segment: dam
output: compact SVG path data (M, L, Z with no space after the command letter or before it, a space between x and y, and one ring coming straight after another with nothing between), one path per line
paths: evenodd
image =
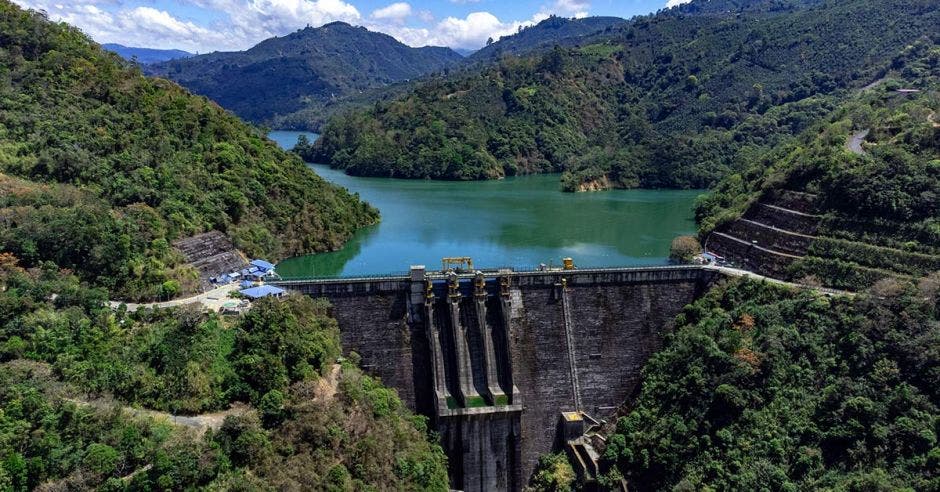
M403 402L416 412L428 416L448 457L451 488L468 491L522 490L542 454L562 449L566 439L561 415L583 415L597 423L615 418L621 405L638 389L642 366L661 346L681 309L705 292L722 273L708 266L683 266L521 271L506 269L463 272L431 272L420 266L412 267L408 275L338 279L291 280L275 282L280 287L330 301L339 324L344 351L358 353L363 369L397 390Z

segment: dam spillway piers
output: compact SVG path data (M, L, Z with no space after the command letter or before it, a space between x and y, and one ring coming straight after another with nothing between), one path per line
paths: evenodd
M531 271L491 270L459 274L426 271L423 267L413 267L408 275L341 279L282 280L277 286L331 301L345 351L359 353L363 369L397 390L405 405L429 418L448 457L451 488L468 491L522 490L541 455L565 445L558 424L561 412L582 412L600 420L614 418L620 406L637 390L643 365L660 346L680 310L703 293L722 274L713 268L698 266Z

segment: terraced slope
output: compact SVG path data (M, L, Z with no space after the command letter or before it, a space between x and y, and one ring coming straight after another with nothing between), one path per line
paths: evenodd
M868 286L886 277L907 278L924 276L934 271L940 271L940 255L905 250L834 237L837 230L830 229L832 220L821 214L818 207L819 195L783 190L769 194L750 207L741 218L720 227L708 236L706 247L737 265L764 275L806 281L811 284L839 278L840 287L847 288Z
M828 120L808 130L798 142L778 148L757 160L754 166L723 181L711 195L698 204L697 215L707 248L746 268L775 277L819 283L845 289L863 289L886 277L904 278L921 277L940 271L940 130L930 118L940 107L940 46L925 41L909 48L892 62L894 70L883 83L865 88L857 97L836 110Z

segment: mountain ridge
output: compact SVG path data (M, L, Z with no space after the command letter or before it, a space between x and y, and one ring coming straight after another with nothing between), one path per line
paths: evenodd
M772 145L799 132L832 109L848 88L870 83L901 48L932 33L939 11L933 2L847 0L823 3L781 2L781 10L715 15L688 15L671 10L638 19L608 35L587 38L573 47L558 46L540 55L502 58L497 64L419 83L405 96L333 118L305 159L331 164L352 174L440 179L491 179L513 174L564 171L563 186L568 190L604 187L707 187L736 169L738 152ZM879 37L870 36L889 21L896 27Z
M243 118L256 123L268 123L273 119L311 107L319 107L335 99L418 77L454 66L463 60L462 56L448 48L431 47L411 48L389 36L342 22L333 22L317 28L307 27L287 35L267 39L244 51L232 52L217 52L145 66L147 74L171 79L198 94L204 95Z
M194 54L186 51L175 49L160 49L133 47L115 43L106 43L101 46L107 50L115 53L128 61L135 61L142 64L149 64L194 56Z

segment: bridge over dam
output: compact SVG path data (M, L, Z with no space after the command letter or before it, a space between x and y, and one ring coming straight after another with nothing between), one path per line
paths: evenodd
M664 267L532 271L494 270L463 274L430 272L414 266L408 275L368 278L275 281L279 287L331 301L345 351L359 354L363 368L397 391L409 408L430 418L448 458L451 487L467 491L522 490L542 454L564 447L562 412L579 412L597 420L610 419L638 388L642 366L661 346L681 309L702 294L723 273L706 266L672 266Z

